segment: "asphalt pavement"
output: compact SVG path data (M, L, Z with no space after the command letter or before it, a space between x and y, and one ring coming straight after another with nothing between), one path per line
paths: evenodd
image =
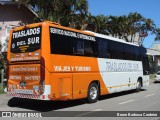
M41 101L24 99L18 98L14 98L6 96L6 94L1 94L0 97L0 111L33 111L47 113L47 115L54 115L58 117L55 119L59 119L59 117L63 117L63 113L65 118L65 116L84 117L88 116L90 117L98 115L102 118L103 115L107 114L107 113L103 112L108 110L108 114L112 111L114 111L112 113L119 111L121 115L125 115L125 111L129 112L138 111L160 111L160 83L154 83L152 79L150 82L150 86L146 88L139 92L131 91L124 92L118 93L102 96L100 97L98 102L91 104L86 103L84 100L63 101L56 101L58 102L52 101ZM151 120L149 119L156 120L160 120L160 118L154 117L147 117L146 119ZM122 117L118 117L118 118L123 120L128 119L128 118L121 116ZM144 119L144 117L143 117L139 119ZM114 118L112 117L109 119L113 119ZM117 119L117 117L115 118L114 119ZM134 119L136 118L135 116ZM132 119L134 118L129 118Z

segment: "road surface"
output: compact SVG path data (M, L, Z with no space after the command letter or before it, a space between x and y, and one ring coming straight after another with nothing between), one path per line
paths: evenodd
M36 111L41 112L48 113L53 115L55 111L63 111L62 113L66 114L70 114L77 117L92 116L94 116L102 112L104 115L103 111L160 111L160 83L155 83L151 80L150 85L150 86L145 89L139 92L131 91L118 93L104 96L101 96L98 102L91 104L85 103L85 101L83 100L78 100L62 102L55 102L51 101L51 102L38 101L34 100L20 99L8 97L4 94L0 95L0 111ZM147 119L152 120L160 120L160 118L150 117ZM119 119L125 120L124 118L120 117ZM75 112L75 113L72 111L82 111L80 112ZM140 118L143 120L144 118L145 117Z

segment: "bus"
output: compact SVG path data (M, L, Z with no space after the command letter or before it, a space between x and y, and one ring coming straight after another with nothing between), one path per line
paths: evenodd
M7 59L8 63L8 89L7 94L14 97L23 98L42 100L51 100L55 101L62 100L62 101L66 100L85 99L91 103L96 102L101 95L106 95L112 93L130 90L134 89L139 91L144 87L149 86L148 64L148 60L146 54L146 49L141 46L126 42L124 40L88 31L83 31L70 28L62 26L56 23L48 21L43 21L45 22L36 23L18 27L12 30L9 39Z

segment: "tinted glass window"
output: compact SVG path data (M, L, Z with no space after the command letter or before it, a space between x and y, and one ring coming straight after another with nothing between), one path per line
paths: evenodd
M54 30L54 32L52 33L50 33L51 51L52 54L72 55L81 56L95 57L104 58L116 59L129 60L137 60L137 61L141 60L146 61L146 49L131 45L118 42L109 40L102 38L96 37L95 41L90 40L86 40L85 36L81 35L85 38L82 39L76 36L77 35L79 34L75 33L69 31L69 34L65 35L62 35L64 30L58 29L58 34L54 34L57 32ZM143 64L145 64L144 61ZM54 28L53 29L57 29L55 28Z
M97 47L96 42L91 40L86 40L91 38L86 37L86 36L81 34L82 39L75 35L77 35L81 36L80 35L76 33L68 31L68 34L66 34L63 30L59 29L58 29L59 34L55 34L56 31L54 30L57 28L53 28L54 32L55 33L50 33L50 39L51 53L54 54L71 55L81 56L96 57L97 53ZM65 35L61 35L62 33L63 31Z
M12 34L11 47L11 52L14 53L18 53L33 52L40 49L41 45L41 27L36 27L32 28L27 28L22 30L16 31L15 30Z
M85 56L96 56L96 53L94 45L95 46L94 42L95 44L95 42L88 41L84 41L84 52Z
M72 47L73 47L73 54L78 55L84 55L84 43L81 39L81 41L79 40L75 40L74 42L73 40L74 44Z
M141 60L141 53L142 55L140 48L140 47L135 46L131 45L118 42L105 39L101 38L96 38L98 45L98 57L103 58L119 59L128 60L137 60L137 61ZM145 54L144 52L143 54Z
M57 34L51 36L51 53L60 54L69 55L73 54L73 41L72 43L73 40L69 38L71 37L64 37L60 35L55 35Z
M97 39L98 47L98 57L103 58L110 58L108 46L109 46L108 43L108 42L109 41L105 40L99 38L95 38Z

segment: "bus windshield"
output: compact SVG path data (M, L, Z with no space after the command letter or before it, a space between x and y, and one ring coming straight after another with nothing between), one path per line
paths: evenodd
M32 28L26 28L21 30L15 31L13 31L11 40L11 44L10 53L11 51L10 61L19 61L34 60L38 60L40 59L40 55L41 39L41 27L34 27Z

